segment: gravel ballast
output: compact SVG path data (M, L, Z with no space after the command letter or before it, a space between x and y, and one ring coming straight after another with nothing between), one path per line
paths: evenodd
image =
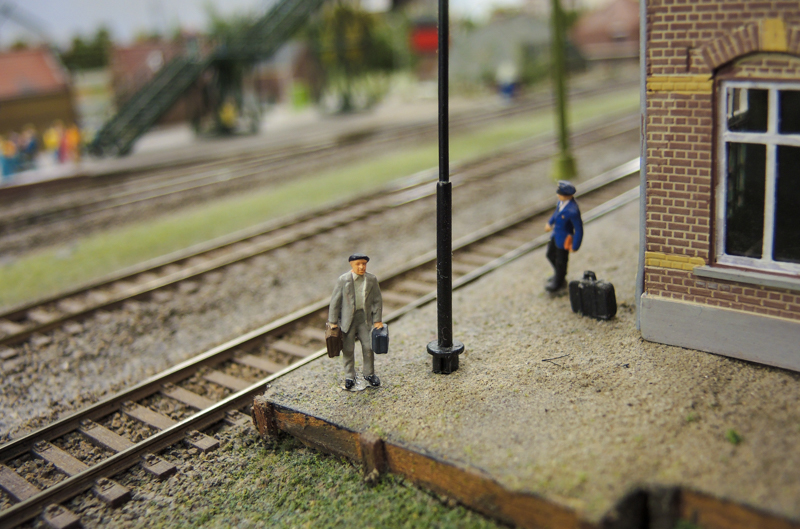
M268 396L275 403L313 415L356 432L371 431L390 441L455 464L485 472L509 490L533 493L577 511L583 519L597 523L625 494L640 486L667 485L690 488L798 521L800 515L800 441L800 374L710 354L643 341L635 326L634 290L638 255L638 205L634 204L587 226L583 247L570 258L570 278L579 278L583 270L594 270L598 277L614 283L620 308L616 318L605 323L571 313L568 296L549 297L542 288L551 270L541 249L454 293L454 337L467 345L458 371L448 376L433 375L425 345L436 338L435 303L408 315L392 325L390 353L375 362L383 387L356 393L341 391L342 376L340 363L328 359L308 365L275 382Z
M83 331L73 333L62 328L18 347L21 361L13 370L4 374L0 397L0 440L20 436L99 399L297 309L330 295L332 285L352 251L366 251L372 258L370 271L379 275L435 248L435 200L429 199L391 210L375 217L229 267L188 289L179 289L150 301L129 302L122 310L101 313L83 323ZM485 183L454 190L454 238L461 236L552 196L552 183L549 178L550 160L510 172ZM638 156L638 131L633 131L617 138L575 150L575 155L587 178Z

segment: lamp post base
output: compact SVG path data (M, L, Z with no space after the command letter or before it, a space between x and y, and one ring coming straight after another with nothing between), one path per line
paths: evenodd
M457 370L459 366L459 355L464 352L465 348L463 343L454 340L452 347L443 347L439 346L438 341L432 341L427 346L428 353L432 355L432 372L438 374L449 374Z
M569 152L562 152L557 155L553 162L551 174L553 181L566 180L571 180L577 175L575 160Z

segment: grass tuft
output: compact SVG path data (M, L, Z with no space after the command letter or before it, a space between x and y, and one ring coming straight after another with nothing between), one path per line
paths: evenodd
M363 481L360 470L344 460L312 451L290 438L285 439L274 449L266 449L251 437L253 431L240 434L249 437L235 455L231 455L226 472L218 474L212 487L203 482L187 488L165 485L172 492L167 503L162 503L164 491L159 490L142 498L140 503L160 503L161 508L132 525L140 527L272 527L276 528L359 527L442 527L499 528L495 523L456 504L441 501L433 495L415 487L404 479L391 475L383 476L372 488ZM209 479L204 472L199 479ZM148 507L140 504L139 509Z
M740 444L743 440L742 436L732 429L728 429L725 434L725 437L731 444L736 445Z

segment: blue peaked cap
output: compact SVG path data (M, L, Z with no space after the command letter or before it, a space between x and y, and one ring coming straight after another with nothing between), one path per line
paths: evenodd
M572 196L576 193L576 189L574 185L567 181L559 181L558 183L557 194L568 196Z

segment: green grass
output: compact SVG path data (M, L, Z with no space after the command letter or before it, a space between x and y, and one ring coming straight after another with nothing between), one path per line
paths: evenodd
M321 206L326 203L379 188L392 180L437 166L437 143L432 141L425 146L407 148L300 178L294 182L188 209L173 214L80 238L67 246L36 251L0 267L0 306L9 306L57 292L134 264L191 246L271 219ZM549 110L485 127L481 131L452 136L450 145L451 159L453 163L488 154L503 148L513 142L551 131L553 127L553 113ZM574 123L638 109L638 87L610 94L575 102L569 111Z
M149 513L131 527L184 527L247 528L252 527L295 528L346 527L383 528L448 527L499 528L497 524L460 506L448 506L399 477L386 475L373 487L368 487L362 479L360 469L341 459L317 453L305 448L297 441L286 439L275 450L259 447L252 431L224 446L207 460L194 463L204 471L190 478L179 475L178 480L185 479L185 487L177 483L167 483L141 499L135 509ZM226 472L212 475L205 469L226 460Z
M731 444L736 445L740 444L743 440L742 436L732 429L728 429L725 433L725 437Z

